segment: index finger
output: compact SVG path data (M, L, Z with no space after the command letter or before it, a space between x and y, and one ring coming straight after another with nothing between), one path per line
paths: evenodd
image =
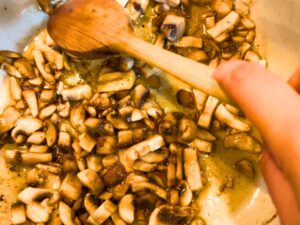
M300 142L299 138L300 112L300 99L297 93L287 84L274 75L273 73L261 66L255 63L244 62L240 61L233 61L222 65L216 70L214 76L224 89L241 108L254 125L260 132L268 148L271 149L276 160L291 177L297 173L300 181L300 171L297 167L300 157Z

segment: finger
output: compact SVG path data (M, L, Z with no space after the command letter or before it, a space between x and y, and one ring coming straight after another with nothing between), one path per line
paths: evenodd
M262 169L264 177L269 189L269 191L275 204L277 209L283 225L300 225L300 211L296 201L296 199L292 188L282 172L278 167L269 152L265 150L262 160Z
M232 98L241 108L252 122L258 129L263 137L265 143L272 152L277 161L297 186L300 190L300 170L298 164L300 157L300 141L299 137L300 111L300 99L298 94L287 84L278 78L271 72L255 63L250 63L239 61L233 61L228 63L224 64L217 68L214 75L217 80ZM289 151L281 151L286 148Z
M289 78L288 82L299 94L300 92L300 67L297 68L297 69L291 77Z

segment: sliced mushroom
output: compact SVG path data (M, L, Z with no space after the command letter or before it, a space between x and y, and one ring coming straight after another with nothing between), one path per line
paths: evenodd
M135 74L132 70L130 71L125 73L117 72L104 74L100 75L98 80L97 91L100 92L111 92L125 90L130 90L133 86L136 79Z
M224 123L230 127L236 129L240 131L249 131L251 128L249 124L244 122L233 114L229 112L223 104L220 104L217 108L215 114L216 119L220 120L219 121Z
M57 110L59 111L58 113L60 116L65 118L69 116L70 112L70 108L71 108L70 102L66 102L63 104L61 103L57 105Z
M234 167L240 172L248 177L252 179L255 177L255 170L253 165L251 161L247 159L243 159L238 161L234 164Z
M198 129L197 132L196 137L197 135L197 138L207 141L210 141L211 142L216 140L216 137L208 131L204 129Z
M44 45L39 49L41 49L45 57L49 63L54 64L56 69L58 70L62 70L64 66L64 62L63 55L56 51L50 47L46 45Z
M113 164L104 175L103 178L103 182L105 186L113 186L119 184L123 182L127 175L127 174L123 166L118 162L114 164Z
M197 210L191 207L187 207L170 205L162 205L154 210L150 216L149 225L168 224L189 224L196 214Z
M29 152L36 153L46 153L48 150L48 146L46 145L32 145L29 150Z
M43 56L41 51L37 50L34 50L32 53L34 57L36 65L43 78L48 82L51 83L55 83L55 79L53 75L45 71L45 67L44 69L45 64L45 60Z
M244 60L252 62L256 62L258 63L260 59L259 55L256 53L252 51L247 51L244 57Z
M56 105L50 105L40 110L39 117L42 121L43 120L49 117L55 112L57 108L56 109Z
M126 225L126 224L121 218L117 212L114 212L111 216L112 219L115 225Z
M119 200L124 196L125 196L130 186L128 185L130 184L124 183L120 184L119 184L114 187L113 192L113 198L117 200Z
M89 155L86 159L88 169L90 169L96 172L98 172L102 170L102 166L101 162L102 160L100 156L98 155Z
M8 74L17 78L22 78L22 76L20 72L13 66L7 63L2 63L1 69L2 67Z
M203 51L195 51L190 53L186 56L189 58L195 61L201 62L205 62L208 58L207 54Z
M9 78L10 90L11 95L14 100L17 101L21 100L21 96L22 90L18 81L15 77L10 76Z
M179 201L181 206L189 206L191 203L193 198L193 194L189 185L188 182L183 180L184 181L181 181L179 185L180 193Z
M37 97L34 91L32 90L24 90L22 93L22 95L25 101L30 109L31 113L33 117L37 117L38 115L39 109L38 111Z
M232 134L225 137L223 143L224 148L238 149L239 150L248 152L253 153L259 153L262 151L262 147L260 143L252 137L246 133L242 132L234 134Z
M41 94L40 95L40 100L44 102L50 102L54 99L55 95L55 91L53 90L42 90Z
M179 121L179 138L184 141L190 141L194 139L196 137L197 133L197 127L196 123L192 120L190 119L184 118Z
M117 148L117 146L116 139L114 137L110 136L107 136L103 137L99 137L97 141L97 147L96 151L98 154L105 155L111 154L115 152Z
M162 150L158 150L154 152L151 152L140 158L143 162L150 163L161 163L167 159L168 155L168 150L165 148L160 149Z
M209 128L212 118L213 114L219 103L219 101L218 99L211 96L209 96L206 102L205 107L203 111L200 115L198 121L198 125L205 128Z
M102 164L104 168L113 166L113 165L119 161L118 156L114 155L115 154L112 154L104 156L102 160Z
M70 173L68 173L64 179L60 187L60 193L62 196L71 200L77 200L81 194L82 190L82 186L79 179L78 180L77 176Z
M196 138L191 142L190 141L189 146L197 150L198 151L206 153L210 153L212 150L212 143L208 142L209 141L202 140L198 138Z
M40 163L47 163L52 161L52 153L41 153L27 152L15 150L5 150L4 156L7 163L15 164L30 165L34 165Z
M71 146L71 137L69 133L67 132L61 132L63 131L59 132L58 139L58 145L65 147L67 147Z
M147 182L148 180L149 179L145 176L140 174L134 173L130 173L127 177L125 183L130 184L128 185L133 185L134 183L143 182Z
M64 89L61 91L61 95L62 95L64 101L76 101L90 99L92 96L92 90L90 86L88 85L80 85L73 87L69 89Z
M185 36L183 37L178 41L174 43L174 46L179 47L187 48L188 47L198 48L202 48L203 44L203 40L200 38L192 36Z
M163 189L158 186L148 182L138 182L136 183L132 183L131 186L132 191L135 192L141 191L146 189L151 191L158 196L163 199L167 200L167 192Z
M169 193L169 203L172 205L178 205L179 203L179 194L177 189L171 189Z
M110 192L104 192L98 196L99 199L104 200L110 200L112 198L113 194Z
M126 10L128 14L131 19L131 20L136 21L141 15L145 13L148 6L150 2L149 0L135 0L133 1L129 1L127 5L126 6L125 10Z
M101 204L88 218L87 221L88 223L93 225L97 225L101 224L111 216L117 209L117 208L111 201L107 200Z
M234 11L231 11L231 12L226 15L228 16L226 16L218 22L217 23L215 26L207 30L207 33L213 38L215 38L219 36L220 34L225 33L232 30L238 23L240 19L240 18L239 14ZM220 0L218 1L222 1L224 0Z
M201 91L194 89L193 90L194 100L196 109L201 112L204 109L206 101L208 97L208 95L207 94Z
M25 207L24 206L22 203L17 202L11 206L11 220L10 218L11 224L16 225L26 223Z
M130 121L133 122L140 121L144 119L145 118L147 118L147 114L145 110L135 109L133 109L131 114Z
M164 20L162 26L161 25L161 30L167 39L171 41L176 41L180 39L183 35L185 31L185 26L186 26L184 17L176 16L177 15L168 14Z
M35 223L44 223L48 222L48 221L50 217L48 210L49 209L45 207L40 204L41 203L35 202L31 202L30 204L26 205L26 215L29 219Z
M19 193L17 197L19 201L24 203L24 204L28 205L36 201L40 200L40 201L46 198L48 198L52 196L54 192L51 190L50 189L38 188L27 187Z
M59 216L59 210L57 209L55 210L51 213L51 214L48 224L49 225L62 225L62 222Z
M135 218L134 215L135 210L134 203L134 196L131 194L127 194L121 199L118 205L118 211L121 218L127 223L131 224L133 223Z
M46 133L46 139L47 145L51 147L52 146L56 143L57 137L57 132L56 128L53 123L49 120L46 120L45 123L47 128Z
M204 219L198 216L196 217L191 221L191 225L206 225L206 223Z
M194 107L194 97L193 93L183 89L182 89L178 91L176 95L177 101L179 104L185 107L192 108Z
M70 115L70 121L73 127L79 131L80 132L85 132L86 130L85 124L84 123L86 115L85 114L86 112L84 106L81 104L72 107Z
M16 59L21 58L22 56L20 53L12 51L6 50L0 50L0 56L3 57L7 58Z
M0 134L2 134L12 129L13 128L20 117L20 114L14 107L10 106L6 108L5 108L0 118ZM16 132L19 133L19 132L20 131ZM23 129L23 126L22 127Z
M95 140L86 133L84 133L79 136L79 143L80 147L86 151L91 152L96 145L98 143Z
M74 215L72 210L70 206L69 206L65 203L62 201L59 202L59 208L58 206L59 212L59 216L64 225L76 225L76 223L74 219Z
M180 146L173 144L171 146L170 144L170 149L173 148L175 148L176 160L176 180L179 181L183 179L183 150Z
M185 149L184 150L184 173L188 183L189 184L192 191L197 191L201 190L203 186L201 176L201 174L199 162L197 152L195 149L191 148L187 148Z
M219 15L222 17L226 15L232 10L233 6L233 1L231 0L213 0L212 5L212 7L218 14Z
M34 78L35 76L33 68L33 62L25 58L19 58L14 62L14 66L24 77L29 78Z
M144 172L150 172L154 170L156 170L154 169L158 166L156 164L152 164L144 162L140 160L138 160L134 162L133 167L134 170Z
M155 120L161 119L159 118L161 117L163 113L162 110L154 100L148 100L143 104L142 109L145 110L146 110L147 114Z
M176 164L176 159L174 155L170 155L168 158L167 173L167 185L169 188L173 186L175 184L176 174L176 167L175 162Z
M98 206L98 201L97 200L94 196L89 193L85 195L83 205L84 203L84 206L88 213L91 214L95 211L96 211L98 207L97 204Z
M86 169L78 173L77 176L82 184L88 188L90 190L92 194L96 195L100 194L103 189L103 183L101 179L96 172L90 169Z
M111 113L109 113L106 117L107 120L111 123L114 128L122 130L128 129L129 127L126 121L123 119L119 117L114 115Z
M132 90L131 95L132 101L134 102L135 106L137 106L139 108L141 107L146 99L147 98L149 97L149 92L148 88L141 84L139 84Z

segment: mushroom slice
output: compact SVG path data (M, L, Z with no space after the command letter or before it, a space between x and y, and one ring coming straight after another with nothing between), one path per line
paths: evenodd
M35 76L33 68L33 62L25 58L19 58L21 59L17 59L14 63L14 67L25 77L30 78L34 78Z
M96 145L96 141L86 133L84 133L79 136L79 143L80 147L86 151L91 152Z
M117 212L114 212L111 216L111 218L114 224L117 225L126 225L126 224L121 218Z
M150 216L149 225L159 225L180 224L189 224L192 219L193 219L197 212L197 210L191 207L187 207L171 205L162 205L154 210Z
M185 36L183 37L178 41L174 43L174 46L179 47L188 48L186 47L202 48L203 44L203 39L197 37L191 36Z
M241 21L240 21L244 28L245 27L247 29L253 29L255 28L255 24L250 18L245 17L241 18Z
M95 195L99 195L103 189L104 186L102 181L101 179L96 172L90 169L86 169L78 173L77 176L82 184L88 188L90 189L91 193Z
M40 201L46 198L48 198L52 196L54 192L51 190L50 189L38 188L27 187L19 193L17 197L19 201L23 202L23 203L28 205L34 202L35 201Z
M62 95L64 101L72 101L87 100L91 98L92 96L92 90L90 86L88 85L79 85L74 87L73 87L69 89L64 89L61 91L61 95Z
M88 213L91 214L95 211L96 211L98 207L97 204L98 206L98 201L97 200L94 196L89 193L85 195L83 205L84 203L84 206Z
M22 203L17 202L11 206L11 224L16 225L26 223L25 207L24 206Z
M111 201L107 200L101 204L100 207L99 207L88 217L87 222L92 225L97 225L101 224L111 216L117 209L117 208Z
M201 112L204 109L206 101L208 97L209 96L205 93L199 90L195 89L193 89L194 99L195 105L197 110Z
M98 154L105 155L111 154L115 152L117 148L117 146L116 139L114 137L110 136L107 136L103 137L99 137L97 141L97 147L96 151Z
M71 144L71 137L69 133L67 132L65 132L61 131L60 133L59 131L58 140L58 145L66 147L69 147Z
M192 191L197 191L201 190L203 186L201 178L201 174L199 162L196 149L191 148L187 148L185 149L184 150L184 173L188 183L189 183L190 187Z
M181 90L177 91L176 98L178 103L183 106L189 108L193 108L194 106L194 96L192 92L182 89L179 89Z
M147 118L147 114L145 110L135 109L134 108L131 114L130 121L133 122L139 121L145 119L143 118Z
M26 215L29 219L35 223L46 223L49 219L50 217L48 209L44 205L43 207L40 203L34 202L29 203L31 204L26 205Z
M150 172L154 170L156 170L154 169L158 166L156 164L152 164L148 163L138 160L133 164L133 169L137 171L146 172Z
M178 205L179 203L179 194L177 189L171 189L169 193L169 201L171 205Z
M179 186L180 192L180 196L179 201L181 206L189 206L191 203L193 198L193 194L189 185L188 182L183 180L183 181L180 182Z
M138 182L136 183L132 183L131 186L132 191L135 192L141 191L146 189L151 191L158 196L163 199L167 200L167 192L163 189L158 186L148 182Z
M64 179L60 187L60 193L62 196L67 198L71 200L76 200L80 197L82 190L82 186L79 179L78 180L77 176L70 173L68 173Z
M32 90L24 90L22 93L24 99L30 109L31 113L33 117L37 117L38 115L38 109L37 98L35 92Z
M239 132L241 133L237 133L229 135L224 138L223 144L224 148L238 149L239 150L248 152L253 153L259 153L262 151L262 147L260 143L248 134L243 132Z
M258 54L252 51L247 51L244 57L244 60L252 62L257 62L257 64L260 60L260 58Z
M28 143L39 145L40 144L44 141L46 136L45 137L45 132L34 132L32 135L31 134L27 140Z
M9 78L10 90L11 95L14 100L17 101L21 100L21 98L22 90L18 81L15 77L10 76Z
M119 161L118 156L113 154L109 154L111 155L105 155L107 156L103 157L102 162L102 164L104 168L113 166L113 165Z
M145 176L140 174L134 173L130 173L127 177L125 181L125 183L130 184L128 185L133 185L134 183L143 182L148 182L148 178Z
M70 206L69 206L65 203L62 201L59 202L59 208L58 206L59 212L59 216L64 225L76 225L76 221L75 223L73 212Z
M118 162L112 165L103 176L103 182L105 186L113 186L119 184L123 182L127 175L127 174L123 166Z
M172 41L176 41L180 39L183 35L185 31L185 27L186 25L184 17L176 16L177 15L168 14L165 18L162 25L161 26L161 30L162 32L168 40Z
M118 207L118 211L121 218L127 223L132 224L134 221L134 213L135 209L134 204L134 196L131 194L126 194L120 201Z
M13 59L17 59L22 57L22 55L20 53L8 50L0 50L0 57L3 57Z
M251 127L248 123L243 122L242 120L238 118L233 114L229 112L223 104L220 104L217 108L215 114L216 119L220 120L219 121L224 123L230 127L234 129L236 129L240 131L250 131Z
M7 63L2 63L2 67L8 74L13 76L17 78L22 78L22 76L20 72L13 66Z
M243 159L238 161L234 164L234 167L240 172L250 178L253 179L255 175L255 170L253 165L251 161L247 159Z
M197 133L197 127L196 123L192 120L190 119L184 118L179 121L179 138L184 141L190 141L194 139L196 137Z
M55 95L55 91L53 90L42 90L41 94L40 95L40 100L44 102L50 102L54 99Z
M216 139L216 137L208 131L204 129L198 129L196 134L197 138L207 141L215 141Z
M212 143L208 142L209 141L202 140L198 138L195 138L193 141L188 144L191 147L197 150L198 151L206 153L210 153L212 150Z
M45 134L46 138L47 145L50 147L51 147L55 144L57 137L57 131L55 126L50 120L46 120L45 122L47 129Z
M183 149L181 147L174 144L172 146L175 148L176 152L176 180L179 181L183 179ZM170 148L172 148L171 145Z
M125 10L126 10L128 14L131 19L131 20L135 21L143 14L144 14L150 2L149 0L132 0L134 1L129 1L127 5L126 6Z
M141 157L146 155L147 154L160 148L164 145L164 141L162 136L158 135L155 135L151 137L135 145L134 145L127 149L122 151L119 151L119 155L121 164L123 165L127 172L131 172L133 169L133 165L135 161L136 160Z
M165 148L160 149L162 150L158 150L154 152L151 152L140 158L143 162L150 163L161 163L165 161L167 159L168 155L168 150Z
M0 134L2 134L12 129L13 128L20 117L20 114L14 107L10 106L6 108L5 108L0 118Z
M212 8L222 17L226 15L232 10L233 6L233 1L231 0L213 0L212 4Z
M168 157L167 174L167 185L169 188L173 186L175 184L176 172L176 164L175 166L176 159L174 155L172 155Z
M48 150L48 146L46 145L32 145L29 150L29 152L36 153L46 153Z
M80 132L85 132L86 130L85 123L84 125L86 111L84 105L80 104L73 107L72 107L70 115L70 121L73 127L76 129Z
M211 37L215 39L216 38L223 33L225 33L234 29L234 28L238 23L240 19L240 18L239 14L234 11L231 11L229 14L222 19L213 27L207 30L207 32Z
M34 50L32 53L35 60L36 65L43 78L48 82L51 83L55 83L55 79L53 75L45 71L45 67L44 69L45 64L45 60L43 56L41 51L37 50Z
M112 198L113 194L114 193L108 192L104 192L97 197L101 200L110 200Z
M109 73L100 75L98 80L97 91L100 92L112 92L124 90L130 90L133 86L136 79L135 73L132 70L124 73L118 72Z
M57 108L56 109L56 105L50 105L46 107L41 110L40 109L39 117L42 121L43 120L49 117L55 112Z
M112 125L114 128L122 130L126 129L130 128L129 127L126 121L123 119L119 117L114 115L111 113L109 113L106 117L107 121L109 121Z
M198 125L205 128L209 128L212 118L214 112L217 107L218 103L219 105L219 101L218 99L211 96L209 96L207 100L203 111L200 115L198 121Z
M52 161L52 153L41 153L27 152L15 150L5 150L4 156L7 163L15 164L30 165L34 165L40 163L47 163Z
M51 214L49 221L47 225L62 225L62 222L59 216L59 210L57 209L55 209Z
M148 100L143 104L142 109L146 110L148 115L154 119L156 120L160 118L161 117L163 113L162 110L154 100Z
M64 62L63 55L56 51L50 47L46 45L43 45L41 48L42 51L45 57L49 63L54 64L57 70L62 70L64 66Z
M138 84L132 91L131 93L131 97L136 107L137 106L139 108L143 105L144 101L148 98L150 93L149 92L148 88L147 88L143 85L142 84Z
M98 155L89 155L86 159L88 169L90 169L96 172L98 172L102 170L101 160L102 162L102 160L100 156Z
M126 183L121 183L123 184L119 184L114 187L113 192L113 197L114 199L119 200L124 196L125 196L130 186L130 185Z
M19 134L25 135L29 135L42 128L43 126L43 122L38 119L28 116L24 117L22 117L17 120L15 128L12 130L11 135L13 139L16 139Z
M195 51L188 54L187 57L195 61L202 62L204 62L208 60L208 58L207 54L203 51L197 50L199 51Z

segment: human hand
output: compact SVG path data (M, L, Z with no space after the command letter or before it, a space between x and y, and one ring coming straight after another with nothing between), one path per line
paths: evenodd
M214 75L216 79L232 99L236 102L259 131L264 141L264 146L265 150L262 159L262 168L263 174L271 195L276 206L283 225L300 225L300 98L299 94L300 90L300 69L291 77L288 84L281 80L268 70L255 63L239 61L233 61L222 65L217 68Z

